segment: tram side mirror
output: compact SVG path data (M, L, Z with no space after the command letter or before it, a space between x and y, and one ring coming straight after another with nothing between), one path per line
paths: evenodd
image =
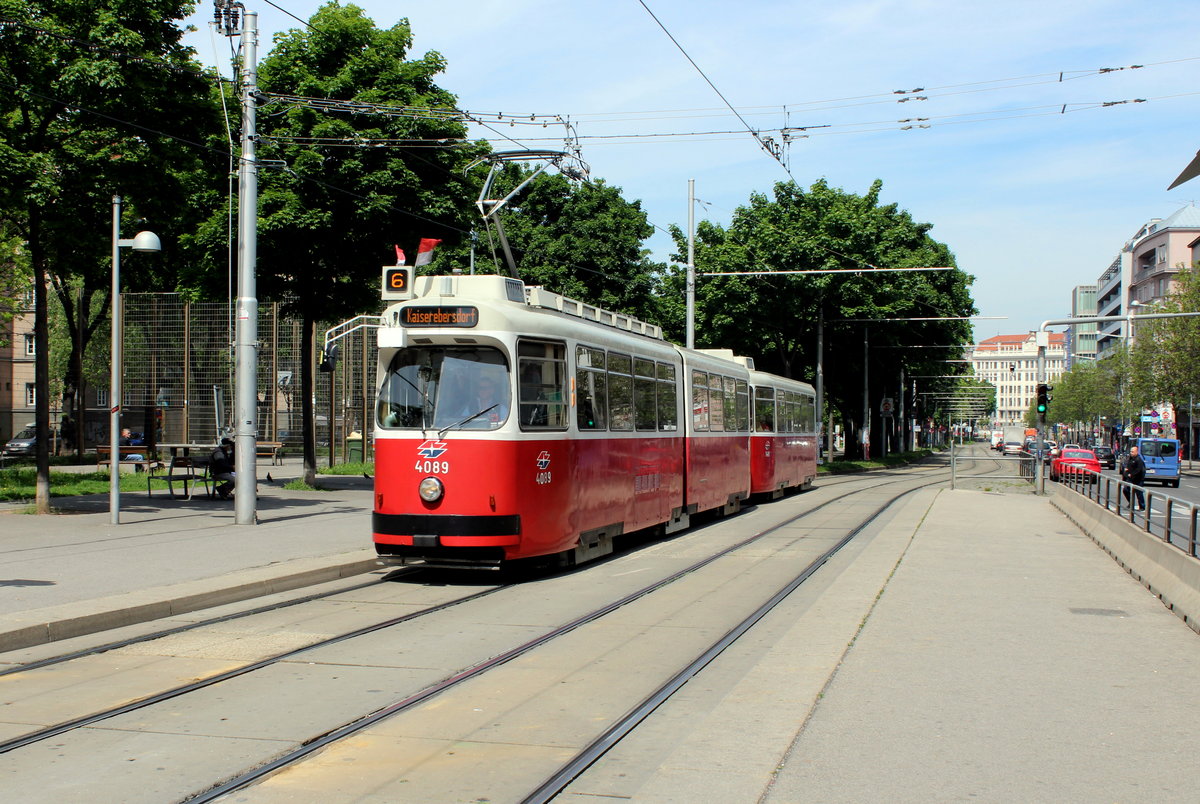
M319 371L324 372L333 372L336 366L340 349L338 344L333 344L326 349L319 365Z

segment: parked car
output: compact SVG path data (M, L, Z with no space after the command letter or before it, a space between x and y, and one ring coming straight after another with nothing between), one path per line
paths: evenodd
M1085 473L1089 482L1096 482L1101 468L1095 454L1092 450L1078 449L1063 449L1060 454L1052 459L1050 473L1051 480L1056 481L1066 476Z
M1116 469L1116 456L1112 448L1106 445L1098 445L1092 450L1100 464L1105 468L1112 469Z
M36 429L33 425L29 425L12 437L6 444L4 448L4 454L7 456L30 456L34 455L36 443Z

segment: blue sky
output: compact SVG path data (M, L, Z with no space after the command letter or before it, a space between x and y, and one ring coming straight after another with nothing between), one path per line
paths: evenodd
M560 115L572 121L592 173L641 202L655 226L687 225L687 180L696 181L697 215L727 225L735 208L790 177L788 170L765 152L648 12L647 6L750 127L781 142L780 128L813 126L783 152L791 176L804 187L821 178L848 192L863 193L876 178L883 180L883 200L906 209L954 251L959 267L976 277L972 291L981 315L1008 318L975 322L976 338L1036 329L1043 320L1068 316L1072 287L1094 282L1142 224L1200 199L1200 178L1168 192L1167 187L1200 149L1200 52L1197 5L1179 0L1135 4L1124 0L1069 0L991 4L925 0L844 0L837 4L792 0L606 0L602 2L553 2L549 0L463 0L401 4L388 0L357 2L381 28L407 16L414 32L414 55L437 50L449 63L438 84L459 97L459 107L469 111ZM243 0L259 17L261 58L271 49L271 34L302 23L319 7L309 0ZM205 63L215 64L211 3L200 2L189 40ZM529 147L561 148L560 128L510 130ZM647 243L657 260L668 260L671 242L661 233ZM496 141L498 151L517 148L512 142Z

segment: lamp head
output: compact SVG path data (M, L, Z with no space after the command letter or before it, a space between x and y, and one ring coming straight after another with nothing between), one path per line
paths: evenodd
M151 252L161 251L161 243L159 238L155 233L148 231L141 231L133 239L131 247L134 251Z

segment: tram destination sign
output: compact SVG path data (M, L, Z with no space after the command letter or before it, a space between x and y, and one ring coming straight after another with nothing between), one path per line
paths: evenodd
M408 327L457 327L468 328L475 327L479 320L479 308L467 306L414 306L403 308L401 312L400 325Z

